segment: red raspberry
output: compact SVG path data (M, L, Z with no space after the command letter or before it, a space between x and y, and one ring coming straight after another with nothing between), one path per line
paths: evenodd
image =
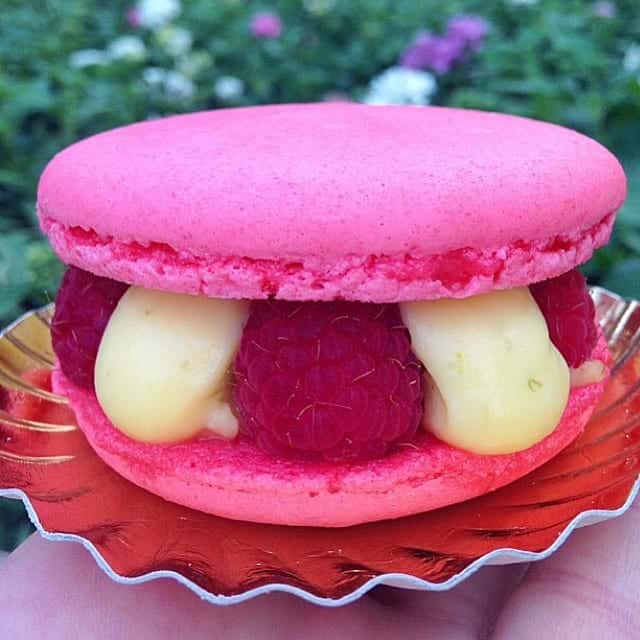
M397 305L379 305L349 302L308 302L262 301L253 303L235 363L234 395L242 433L254 440L263 450L276 455L328 461L351 461L383 456L394 444L411 441L422 418L424 393L422 366L411 350L410 335L402 322Z
M95 275L71 266L65 274L56 298L55 313L51 324L52 344L62 370L67 378L78 386L92 390L94 386L94 368L100 342L109 319L118 302L128 287L126 284Z
M531 285L530 290L546 320L551 340L561 353L570 367L578 367L590 357L598 339L598 335L595 319L595 306L589 294L584 276L576 269L558 277Z

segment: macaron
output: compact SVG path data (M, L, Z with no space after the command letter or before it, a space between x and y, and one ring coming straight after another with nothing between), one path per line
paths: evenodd
M609 240L615 216L627 193L621 165L606 149L586 136L554 125L511 116L454 109L320 104L268 106L203 112L134 124L86 139L59 153L45 169L38 189L38 216L54 250L70 267L59 295L52 333L59 361L53 388L68 397L81 428L98 455L122 476L166 499L224 517L277 524L337 527L403 516L466 500L512 482L552 458L582 432L606 384L608 356L582 276L573 271Z
M587 260L609 238L614 214L625 197L625 180L619 164L606 149L583 136L559 127L510 116L442 108L370 107L343 103L220 110L141 123L94 136L60 153L43 173L38 193L38 212L44 230L61 259L101 275L147 287L224 298L311 300L343 299L378 302L469 296L498 288L514 287L556 276Z

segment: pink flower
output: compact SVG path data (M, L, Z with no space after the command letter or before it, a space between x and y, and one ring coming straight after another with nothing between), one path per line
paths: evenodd
M249 26L250 31L256 38L273 39L277 38L281 35L283 27L281 19L277 14L270 12L262 12L254 15Z
M125 17L126 21L129 26L136 28L141 25L140 13L137 7L133 6L126 10Z

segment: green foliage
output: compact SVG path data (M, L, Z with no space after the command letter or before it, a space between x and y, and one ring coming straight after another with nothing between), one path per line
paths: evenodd
M400 55L421 29L442 33L449 18L459 14L477 14L491 23L485 46L439 78L434 103L508 112L547 120L578 129L602 141L621 156L630 177L630 194L611 243L585 267L590 278L624 294L640 297L640 155L634 145L640 138L640 49L640 16L636 0L617 0L614 18L599 17L588 0L541 0L529 3L513 0L455 0L445 3L434 0L283 0L276 2L245 0L183 0L181 13L161 28L129 27L124 15L134 1L64 0L3 0L0 29L0 323L4 324L26 309L51 300L62 269L38 231L35 212L37 179L48 160L60 149L92 133L148 117L202 109L260 103L317 101L332 93L359 99L374 75L397 64ZM247 28L252 16L263 9L278 12L284 27L280 38L258 40ZM136 51L113 48L121 35L135 36L144 46ZM81 65L77 51L96 48L101 63ZM216 84L225 76L240 79L223 90ZM0 546L13 544L0 531ZM186 29L187 40L181 40L176 28Z
M33 529L27 518L21 502L14 500L0 498L0 550L11 550L17 546Z

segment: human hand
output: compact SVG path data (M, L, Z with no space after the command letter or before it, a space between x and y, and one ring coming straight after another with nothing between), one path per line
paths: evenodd
M640 503L636 504L624 518L575 532L568 541L551 559L530 565L528 570L521 565L485 568L453 590L442 593L414 592L380 587L353 604L335 609L318 607L284 594L266 595L240 605L220 607L202 601L183 586L171 580L156 580L142 585L122 586L109 579L80 545L48 542L34 535L8 558L0 561L0 636L17 640L24 638L118 640L129 638L159 640L181 638L284 640L303 638L310 640L331 638L408 640L413 638L519 640L562 639L607 640L640 638L640 543L636 532L640 531Z

